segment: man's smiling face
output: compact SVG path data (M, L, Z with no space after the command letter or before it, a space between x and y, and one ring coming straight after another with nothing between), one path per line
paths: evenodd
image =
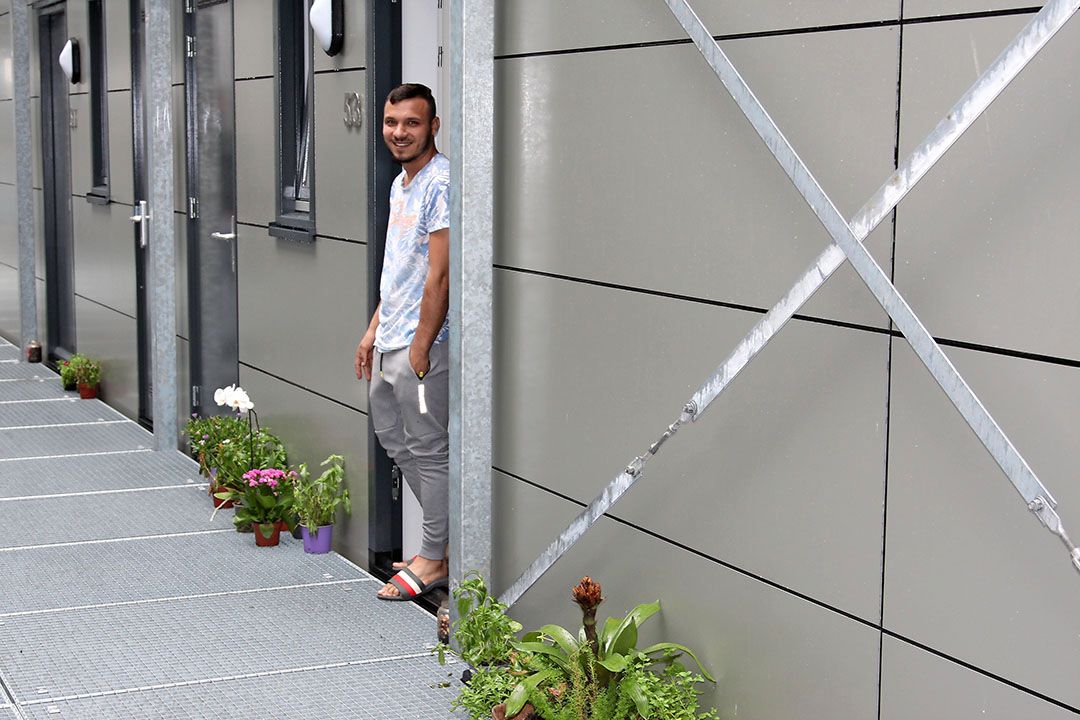
M439 118L430 118L430 109L428 103L422 98L410 98L394 103L387 102L384 108L383 135L385 143L396 161L404 165L424 155L432 145L439 126Z

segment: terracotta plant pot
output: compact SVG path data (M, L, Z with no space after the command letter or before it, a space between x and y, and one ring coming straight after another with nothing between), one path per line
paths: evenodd
M255 544L260 547L270 547L279 545L280 535L280 529L273 523L261 524L254 525ZM269 537L266 536L265 531L270 527Z
M276 522L276 527L279 532L290 533L291 531L289 530L288 523L284 520L280 520Z
M98 395L98 385L88 385L80 383L78 387L79 394L81 399L95 399Z
M210 492L213 502L215 508L229 509L234 507L234 502L231 500L226 500L216 497L214 493L225 491L226 488L218 485L211 485Z
M517 715L510 717L506 717L506 704L498 704L492 710L492 714L493 720L539 720L538 716L533 714L534 707L527 703Z

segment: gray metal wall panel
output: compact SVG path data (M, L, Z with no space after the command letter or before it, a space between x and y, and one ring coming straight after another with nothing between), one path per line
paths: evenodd
M350 128L345 126L342 112L345 92L357 92L363 96L365 91L365 76L362 71L317 75L315 79L315 122L314 159L317 233L362 241L366 241L367 219L367 134L365 129Z
M368 519L367 499L368 435L368 420L366 415L312 394L256 370L241 366L240 383L250 394L261 422L286 440L290 463L306 462L312 471L321 472L319 465L331 452L345 456L347 482L352 502L352 517L338 524L335 534L335 549L358 564L367 565Z
M1060 543L1042 527L909 350L898 348L893 357L893 373L884 619L887 627L942 652L1077 707L1080 703L1075 662L1080 628L1076 607L1077 578ZM1080 430L1075 422L1080 375L1074 368L951 348L947 353L1058 500L1066 528L1080 527L1080 486L1075 481L1075 450L1080 444Z
M876 334L799 322L790 325L705 417L683 431L650 465L645 478L613 512L637 524L867 619L877 621L880 602L881 527L884 478L887 338ZM644 451L678 415L684 402L758 317L754 314L497 270L495 466L587 502L636 455Z
M171 108L174 138L173 145L174 192L175 196L175 210L184 214L188 212L186 178L185 109L184 86L175 86L172 90L172 99Z
M760 307L771 307L828 243L828 236L693 47L676 46L509 60L498 63L499 109L496 263ZM841 209L851 216L892 170L895 135L897 29L887 28L727 42L724 47ZM807 306L803 312L883 327L886 317L851 270L845 266ZM868 244L887 267L891 251L891 228L881 227Z
M344 40L341 52L337 55L332 57L326 55L316 41L314 49L314 71L352 69L365 67L367 63L367 22L368 2L364 0L344 0ZM363 84L359 87L362 91Z
M367 294L367 247L359 244L323 239L308 245L268 237L266 230L241 226L239 230L239 277L240 357L241 361L362 410L367 408L367 385L356 380L353 364L356 347L368 318L363 317Z
M75 291L78 295L132 317L136 317L136 294L134 237L130 218L131 208L120 204L99 205L89 204L81 198L74 198L72 210L74 230L75 274Z
M687 37L662 1L654 0L623 0L617 3L588 0L510 0L500 4L497 15L496 54L510 54L620 44L683 39ZM713 35L725 35L896 19L899 8L899 0L802 0L795 2L784 0L699 0L692 4Z
M13 98L13 64L11 60L13 56L11 21L9 17L0 18L0 57L7 61L0 64L0 101Z
M136 321L119 313L77 296L76 301L76 322L78 350L102 361L101 399L130 418L134 418L138 411L138 387Z
M91 119L89 95L81 94L69 96L69 107L76 115L77 120L76 127L70 129L70 152L71 186L72 193L76 195L84 195L91 190L93 181L92 170ZM82 198L74 198L73 203L86 203Z
M132 206L134 201L132 127L132 108L130 91L109 92L108 101L110 193L113 201Z
M904 0L904 18L933 17L961 13L977 13L1018 8L1030 8L1040 6L1045 3L1032 2L1031 0Z
M886 636L883 640L883 664L880 720L1017 720L1075 720L1076 714L896 639Z
M16 268L0 262L0 335L6 338L14 344L20 344L20 334L21 324L19 304L19 276Z
M5 221L0 222L0 262L14 268L18 268L18 248L17 225L13 217L16 204L16 188L11 185L0 185L0 207L5 209Z
M9 101L0 101L0 164L0 182L14 186L15 166L14 107L14 103ZM5 205L4 208L11 208L14 214L14 202L10 205Z
M863 720L876 717L878 633L870 628L675 547L665 545L633 529L604 519L515 606L514 615L531 629L542 623L554 622L579 628L582 616L569 600L569 588L587 573L603 584L605 599L599 615L623 614L636 604L661 599L664 611L643 627L641 644L664 640L688 643L720 681L701 698L706 707L716 705L724 718L756 720ZM494 522L499 543L495 559L497 579L503 583L517 574L580 508L502 474L496 473Z
M40 190L43 186L43 171L41 127L41 111L40 98L35 97L30 100L31 112L31 120L32 158L33 167L32 178L32 186Z
M263 0L234 0L233 5L234 19L235 57L234 70L236 78L268 77L274 74L274 18L275 14L273 4Z
M236 137L237 215L240 222L267 225L275 219L275 171L276 153L275 124L267 118L273 117L274 99L273 79L261 79L235 82L237 133Z
M131 89L131 26L128 0L106 0L105 25L107 56L107 84L110 90L117 89Z
M1080 287L1075 278L1080 256L1075 229L1080 223L1080 208L1063 189L1080 186L1080 147L1071 141L1080 118L1080 88L1074 83L1073 70L1080 61L1080 24L1074 20L1056 37L904 203L898 215L897 284L932 331L941 337L1080 360L1080 340L1074 330L1080 322ZM1026 16L919 25L905 29L902 148L910 148L932 127L943 110L999 52L1027 20Z

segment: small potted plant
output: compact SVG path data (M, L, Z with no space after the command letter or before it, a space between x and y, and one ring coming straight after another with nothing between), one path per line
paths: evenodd
M544 625L539 631L528 633L519 640L514 636L521 625L507 623L504 606L488 596L483 584L469 579L455 591L460 617L454 628L461 658L477 667L453 704L472 720L596 720L656 718L667 720L716 720L716 710L700 712L697 684L713 681L689 648L673 643L658 643L642 649L637 647L639 625L661 610L659 602L640 605L624 617L613 617L598 625L596 611L603 599L601 586L587 576L573 589L572 597L583 613L583 623L577 635L557 625ZM686 669L678 659L683 655L693 659L698 673ZM442 646L440 657L449 649Z
M78 353L74 353L70 359L61 361L58 368L62 386L65 391L75 391L77 388L75 369L76 365L82 360L83 356Z
M220 460L230 445L244 445L248 430L247 421L235 415L221 415L201 416L196 413L188 421L184 431L189 439L191 455L198 461L201 474L209 480L208 492L213 498L215 507L223 506L229 508L233 506L232 501L226 501L214 496L228 488L219 481Z
M257 547L277 546L280 538L280 521L292 512L293 498L293 487L297 473L279 468L262 468L250 470L242 475L242 489L230 489L216 493L216 497L225 500L233 500L236 504L236 524L248 524L253 528Z
M332 546L332 529L339 507L347 513L352 513L348 491L344 484L343 456L331 454L320 466L326 468L318 477L312 479L306 465L301 463L294 487L294 510L299 520L305 552L312 554L321 554L329 552Z
M81 399L92 399L97 397L101 371L101 366L99 362L88 357L76 355L69 362L73 370L74 377Z

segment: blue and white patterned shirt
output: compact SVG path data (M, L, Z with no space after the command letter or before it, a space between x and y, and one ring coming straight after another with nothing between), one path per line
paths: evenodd
M388 352L410 346L419 323L421 302L428 273L428 237L430 233L449 227L449 202L450 162L444 154L437 153L411 180L407 186L403 186L404 171L394 180L390 195L390 216L387 231L380 287L381 305L375 345L380 352ZM434 342L441 343L449 337L449 321L448 317Z

